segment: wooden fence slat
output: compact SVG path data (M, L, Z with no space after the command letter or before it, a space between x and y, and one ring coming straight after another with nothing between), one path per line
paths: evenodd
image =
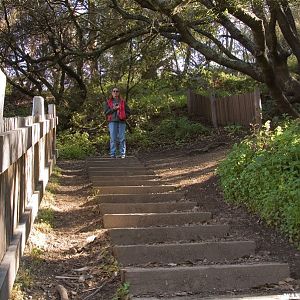
M209 98L210 100L211 117L214 128L218 128L217 113L216 102L216 98L214 94L211 94Z
M252 95L250 94L249 93L245 99L244 103L244 107L246 114L246 120L249 120L249 123L244 124L244 125L249 127L249 125L251 122L252 117L252 113L250 105L251 99L252 101Z
M254 114L255 124L258 124L260 127L262 124L262 112L261 99L259 90L256 89L253 94L254 94Z
M219 125L223 126L223 125L225 122L224 118L225 116L224 111L224 107L225 101L224 103L224 98L216 98L217 114L217 121Z
M226 110L225 116L226 114L226 119L224 125L224 126L230 124L231 121L230 120L230 97L226 97L225 99L226 101L224 102L225 112Z
M232 124L239 124L248 127L252 123L257 123L261 124L261 106L259 90L254 92L246 94L220 98L215 98L216 120L216 124L224 126ZM188 93L188 111L190 115L198 116L206 122L213 123L212 118L212 114L210 98L200 95L194 93L193 91L189 90Z
M244 103L246 99L245 95L237 95L239 110L239 114L238 123L243 124L241 125L245 125L245 119L247 119L247 115L246 115Z

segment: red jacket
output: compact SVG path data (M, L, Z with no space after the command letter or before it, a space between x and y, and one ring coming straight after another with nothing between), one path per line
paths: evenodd
M125 100L121 98L119 102L119 109L117 111L117 115L120 121L125 121L126 119L125 104ZM113 109L113 99L111 98L107 100L107 103L110 109ZM112 120L112 114L108 114L107 116L107 120L110 121Z

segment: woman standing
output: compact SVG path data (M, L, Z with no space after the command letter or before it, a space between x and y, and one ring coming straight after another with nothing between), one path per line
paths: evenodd
M125 136L126 124L126 120L130 114L130 109L127 104L125 100L121 97L119 89L115 87L113 88L111 97L105 102L104 108L104 112L107 118L110 135L110 154L111 158L117 158L117 142L119 142L119 154L121 158L125 158L126 152L126 143Z

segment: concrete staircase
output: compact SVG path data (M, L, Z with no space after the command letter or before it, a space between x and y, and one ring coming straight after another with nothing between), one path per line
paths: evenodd
M108 229L113 245L113 252L120 264L122 280L130 284L130 293L137 297L157 296L162 295L166 297L181 294L213 294L220 293L230 290L239 290L244 291L257 286L274 283L289 277L289 268L287 264L270 262L261 264L255 257L255 242L246 240L234 240L229 237L230 227L225 224L217 224L214 220L212 214L207 211L199 211L195 202L188 201L183 193L177 190L175 186L165 184L139 161L134 157L129 157L125 159L115 159L95 157L88 159L86 163L90 179L99 196L100 210L103 215L104 227Z

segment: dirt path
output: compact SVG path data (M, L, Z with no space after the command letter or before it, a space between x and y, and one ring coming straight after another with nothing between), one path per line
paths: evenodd
M25 290L21 298L12 298L17 300L26 299L42 300L47 299L59 299L56 289L58 284L62 285L67 289L70 299L82 300L113 299L120 282L117 265L110 253L109 241L102 227L102 221L96 203L93 199L91 187L85 171L85 165L83 161L61 161L57 163L61 170L60 184L54 196L42 202L41 210L50 207L54 210L54 228L50 230L42 229L35 225L27 245L21 268L22 281L28 272L31 278L31 282ZM293 247L279 234L264 226L257 217L251 216L242 209L237 207L232 207L224 203L222 194L219 189L215 170L218 163L225 155L228 150L222 146L207 152L197 151L193 153L186 150L179 150L140 155L140 159L157 172L162 178L184 190L189 199L197 201L204 210L210 210L218 222L229 223L233 229L232 237L237 236L243 239L254 239L257 244L258 254L265 260L289 262L294 280L275 287L278 290L299 290L300 278L300 252ZM274 290L274 287L265 287L265 290L269 289Z

